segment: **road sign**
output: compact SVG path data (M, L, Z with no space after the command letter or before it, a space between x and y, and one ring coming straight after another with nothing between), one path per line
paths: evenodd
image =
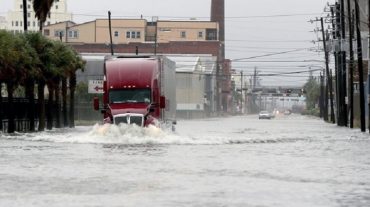
M88 89L88 93L91 94L103 94L103 80L89 80Z

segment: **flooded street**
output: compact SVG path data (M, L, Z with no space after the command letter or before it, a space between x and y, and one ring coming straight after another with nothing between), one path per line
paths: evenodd
M143 129L135 127L95 126L30 134L0 135L0 206L165 206L207 206L211 207L228 206L370 206L370 139L368 133L338 127L313 118L292 115L277 117L271 120L258 120L258 116L245 116L187 121L178 121L176 133L162 131L152 128Z

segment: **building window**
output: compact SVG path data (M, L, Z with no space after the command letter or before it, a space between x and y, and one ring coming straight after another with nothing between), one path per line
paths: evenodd
M18 21L16 21L15 24L16 28L18 25Z
M28 27L30 27L30 21L28 21L27 24Z
M186 38L186 31L181 31L180 35L182 39L183 38Z
M14 21L12 21L12 28L14 25Z
M55 30L54 35L56 37L60 37L60 34L63 38L64 35L64 31L62 30ZM45 30L46 32L46 29Z
M132 31L131 34L131 38L134 39L136 38L136 32Z
M117 31L115 31L114 34L115 37L118 37L119 36L119 32Z
M78 31L74 30L70 30L69 32L68 30L68 37L71 38L78 38Z
M20 22L20 26L23 26L23 22L21 20Z
M34 20L33 23L33 27L37 26L36 25Z
M217 29L206 29L206 40L217 40Z
M48 13L48 17L50 20L50 13Z
M23 9L23 4L21 4L20 7L20 9Z
M203 38L203 32L201 31L199 32L198 33L198 38Z
M58 9L58 5L57 6L56 4L55 9Z
M31 13L27 13L27 17L31 18L29 17L31 17Z
M129 39L140 39L141 37L141 32L139 31L127 31L126 34L126 38Z
M51 35L50 34L50 30L49 29L45 29L44 31L44 35L47 36Z
M27 5L27 8L30 9L31 7L31 5Z

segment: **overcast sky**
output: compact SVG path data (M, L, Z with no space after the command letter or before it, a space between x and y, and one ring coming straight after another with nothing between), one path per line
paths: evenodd
M319 61L307 62L307 60L323 60L323 54L307 50L318 45L310 42L317 39L317 35L312 32L317 25L307 22L311 19L322 16L326 16L324 9L328 1L332 4L334 0L327 1L323 0L225 0L226 12L226 57L233 60L233 69L241 70L250 75L256 66L260 74L269 73L277 73L281 71L304 71L309 70L309 65L316 69L315 65L324 66ZM153 16L157 16L161 19L166 20L195 18L199 20L209 20L211 0L137 0L133 1L119 0L76 0L68 2L68 9L73 15L74 21L79 23L99 18L105 18L109 9L113 17L130 18L138 18L142 15L149 20ZM290 75L291 77L282 76L274 77L261 77L263 85L275 85L279 84L296 85L304 83L307 78L307 74ZM5 16L8 10L12 9L13 0L0 0L0 16ZM241 60L237 59L254 57L274 53L291 51L297 49L301 50L278 55ZM281 61L271 63L265 61Z

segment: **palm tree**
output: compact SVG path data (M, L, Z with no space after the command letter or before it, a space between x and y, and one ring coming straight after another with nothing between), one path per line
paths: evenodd
M58 71L56 67L56 56L54 46L54 42L48 41L49 43L48 45L50 46L49 51L47 55L48 57L49 65L43 73L43 83L47 85L48 91L48 101L46 107L46 129L51 130L53 126L53 117L54 111L53 111L55 87L55 78L58 74ZM40 93L42 89L40 86Z
M15 65L15 61L18 60L17 55L18 55L16 51L13 51L15 38L12 37L10 33L4 31L0 31L0 67L0 76L2 79L2 81L6 83L8 95L8 104L9 108L7 110L8 126L8 130L7 128L8 133L13 133L15 130L15 125L14 121L15 119L14 115L13 100L14 82L10 75L14 75L16 70Z
M45 102L44 91L46 82L51 76L52 71L55 66L54 64L55 56L53 52L53 45L52 41L46 38L39 33L29 33L28 36L29 43L35 50L39 56L40 63L38 67L42 75L38 76L37 83L38 104L39 112L39 123L38 130L42 132L45 128Z
M3 105L2 94L2 84L4 80L3 78L2 71L4 70L2 66L5 65L5 55L4 38L6 35L7 34L3 31L1 32L0 30L0 133L3 129L3 125L2 124L3 120L3 116L2 114L3 110L2 110L3 108L2 103Z
M64 126L69 125L72 129L74 126L74 101L75 103L74 97L76 86L76 71L80 69L83 70L85 63L75 50L74 51L71 47L59 42L55 42L55 56L57 57L55 60L55 64L58 69L55 74L54 82L54 86L57 86L55 94L57 94L56 99L58 99L59 93L59 84L62 79L62 86L63 112ZM69 113L69 120L65 119L67 118L67 86L66 81L69 77L70 100Z
M32 132L35 130L35 79L37 79L41 76L41 72L38 66L41 64L38 56L35 49L32 47L30 43L32 39L32 36L28 34L30 33L25 33L22 37L28 48L28 52L31 59L29 60L31 61L29 66L26 71L25 75L22 80L25 87L26 96L28 100L28 102L27 117L30 123L29 128L28 130Z
M57 110L56 114L57 120L56 127L60 127L60 123L58 123L60 110L59 103L60 90L59 85L60 80L62 83L61 93L62 95L62 108L63 116L62 114L63 122L63 126L66 127L68 126L67 105L67 80L70 69L72 65L70 63L74 62L75 56L75 55L70 47L60 42L56 42L55 45L55 49L56 57L58 57L56 63L56 67L60 70L61 74L56 78L56 82L59 84L56 84L55 97L57 104L56 110Z
M73 66L69 72L69 77L70 95L70 109L69 114L70 112L69 119L69 126L70 128L74 128L75 127L74 120L74 104L75 100L74 98L76 86L76 71L80 69L83 71L84 69L85 61L76 53L78 52L73 51L75 56L75 58L72 65L74 65Z
M68 51L69 48L65 46L65 45L58 41L53 42L52 52L54 56L53 62L55 67L51 71L48 78L47 85L49 92L49 98L47 108L47 112L48 119L47 124L47 128L51 130L52 126L53 114L55 114L56 123L55 128L61 128L60 119L60 86L61 78L68 69L73 59L68 59L68 56L63 55Z
M0 32L0 46L1 50L0 61L3 64L0 64L0 75L5 81L8 94L8 106L7 110L8 124L8 133L13 133L15 130L15 118L13 96L14 91L18 84L20 83L26 72L27 68L33 67L32 64L32 58L30 54L30 49L27 45L23 38L18 35L13 35L7 32Z
M35 15L38 19L40 22L40 32L42 32L43 25L45 22L47 18L51 8L54 2L54 0L33 0L33 8L36 14Z
M3 102L2 99L2 82L0 79L0 132L2 132L3 128L2 121L3 123L3 119L2 112L3 114L2 109L3 109L2 102Z
M65 74L64 76L62 76L62 107L62 115L63 123L63 127L67 127L68 126L68 122L67 107L67 78Z

